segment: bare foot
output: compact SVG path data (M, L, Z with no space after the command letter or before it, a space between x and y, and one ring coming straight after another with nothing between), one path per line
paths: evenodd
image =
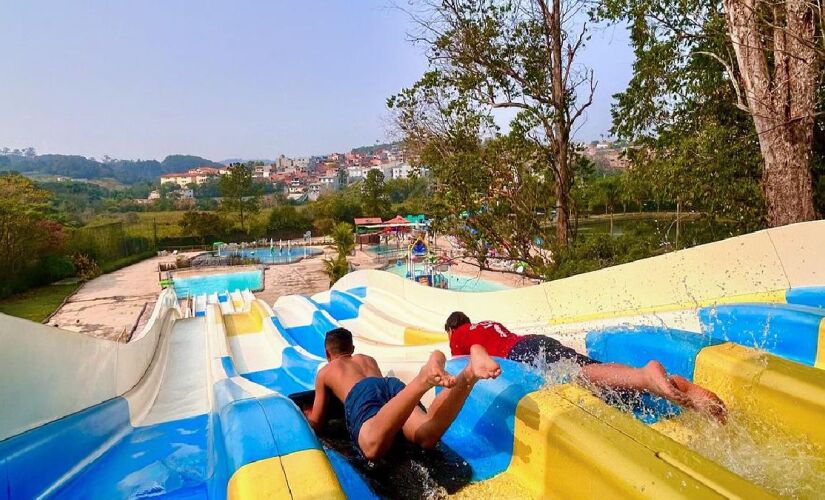
M651 393L681 405L687 404L687 396L668 377L664 367L660 362L654 360L647 363L642 369L647 379L646 390Z
M490 357L485 348L480 345L472 345L470 360L465 370L468 370L468 374L472 380L497 378L501 373L500 365Z
M727 412L726 408L722 400L714 393L677 375L672 375L670 379L680 392L684 393L685 399L685 405L713 418L723 424L726 422Z
M420 369L419 376L424 383L430 386L439 386L447 388L452 387L455 383L455 379L445 370L446 356L440 351L437 350L432 352L426 364Z

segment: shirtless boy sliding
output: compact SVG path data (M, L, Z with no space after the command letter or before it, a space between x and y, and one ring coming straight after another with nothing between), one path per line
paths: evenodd
M375 359L369 356L353 353L352 333L343 328L338 328L326 333L325 347L328 364L317 372L314 405L306 413L311 426L318 431L323 425L327 399L327 388L344 403L346 425L353 442L368 460L375 460L388 452L399 432L408 440L424 448L433 448L451 424L478 380L496 378L502 373L499 365L488 355L483 347L477 346L470 351L470 360L466 368L453 378L445 369L446 356L440 351L434 351L417 376L407 386L395 377L383 377ZM426 413L418 405L424 394L435 386L443 387Z

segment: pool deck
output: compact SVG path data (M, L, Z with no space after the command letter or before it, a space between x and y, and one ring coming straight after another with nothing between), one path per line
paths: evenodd
M97 337L120 341L128 341L133 331L138 331L151 313L160 288L157 271L158 263L175 262L175 256L171 256L155 257L96 278L86 283L60 307L50 319L47 324ZM324 247L324 254L290 264L268 265L265 270L264 289L254 294L269 304L273 304L280 296L294 294L310 295L329 289L329 279L324 273L323 259L335 254L331 247ZM532 281L518 275L492 271L481 271L471 264L457 259L458 263L449 269L452 274L470 277L478 277L514 288L532 285ZM355 269L380 269L388 263L387 259L376 258L372 253L357 250L350 260ZM178 276L235 272L253 270L258 266L232 266L174 271ZM200 252L181 255L194 256Z
M49 320L48 324L68 330L80 332L91 336L113 340L126 341L133 330L137 330L151 314L154 304L161 289L158 282L158 264L174 262L177 256L170 255L151 258L90 280L65 302Z

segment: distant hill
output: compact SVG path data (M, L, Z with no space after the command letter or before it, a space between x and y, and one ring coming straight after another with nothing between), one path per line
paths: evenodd
M170 155L160 162L153 160L112 160L103 162L77 155L61 155L57 154L31 155L3 154L0 158L0 171L16 171L26 174L43 174L69 177L75 179L113 179L124 184L132 184L155 180L162 174L183 171L199 166L221 166L216 162L193 155Z

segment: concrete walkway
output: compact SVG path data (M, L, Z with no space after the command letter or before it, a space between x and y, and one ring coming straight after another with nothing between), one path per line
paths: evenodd
M86 283L51 317L48 324L102 338L114 340L127 340L133 328L137 327L143 312L147 319L161 290L158 281L158 262L175 262L175 255L148 259L111 273L102 275Z

